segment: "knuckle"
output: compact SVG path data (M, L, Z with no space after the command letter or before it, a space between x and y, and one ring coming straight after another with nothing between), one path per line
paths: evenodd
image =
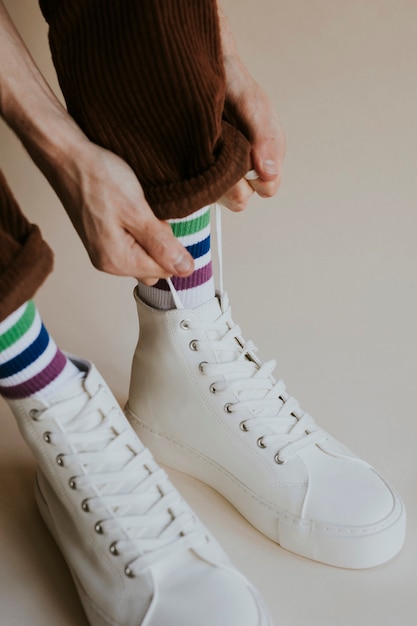
M233 188L227 196L228 197L229 207L232 211L239 212L243 211L246 207L249 199L253 193L253 189L248 185L244 186L240 185Z
M173 238L171 227L165 222L160 222L157 230L151 223L145 231L145 237L147 241L147 248L150 253L151 251L152 256L161 259L165 257L168 247L170 239Z
M113 262L108 256L101 253L95 253L90 256L93 265L97 270L102 271L106 273L113 274L117 274L118 272L117 268Z
M242 201L240 201L232 204L231 209L232 211L237 212L241 212L245 210L247 203Z

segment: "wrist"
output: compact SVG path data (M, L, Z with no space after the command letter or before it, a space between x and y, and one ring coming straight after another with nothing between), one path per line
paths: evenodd
M57 192L60 185L60 180L72 175L83 160L84 154L88 152L91 143L57 99L53 98L37 98L28 105L20 106L12 106L10 115L4 115L6 121L19 138L34 162Z

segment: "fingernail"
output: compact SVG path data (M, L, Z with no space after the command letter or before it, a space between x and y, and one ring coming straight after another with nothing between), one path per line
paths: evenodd
M174 264L174 267L177 272L182 273L188 272L192 270L193 268L193 262L191 258L186 254L180 254L177 258Z
M263 163L263 167L264 171L270 174L276 174L278 173L278 169L277 165L274 161L270 159L266 159Z

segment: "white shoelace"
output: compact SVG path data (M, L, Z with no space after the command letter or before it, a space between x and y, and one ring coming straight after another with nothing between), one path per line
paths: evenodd
M311 416L302 411L297 401L287 393L284 382L273 377L272 373L277 363L273 360L263 363L254 355L257 349L252 341L246 341L242 338L241 329L232 321L230 305L223 284L223 269L221 219L220 207L216 205L216 231L219 277L219 300L222 313L216 321L186 320L187 329L206 332L211 339L193 341L193 350L205 352L213 351L215 355L215 362L203 362L200 367L202 373L218 380L210 385L210 392L234 399L224 405L226 413L244 412L251 415L240 422L240 426L243 431L253 431L258 434L258 445L262 448L274 446L276 463L282 464L303 448L319 443L328 437L327 433L317 426ZM171 281L168 281L177 309L184 309L182 302Z
M70 488L84 491L86 496L82 503L82 508L86 514L92 514L94 531L99 534L117 536L108 547L113 556L122 556L126 575L135 576L157 560L177 550L183 550L197 546L207 540L201 528L196 526L196 519L168 479L165 473L156 463L148 450L144 449L127 422L112 419L120 409L118 405L109 406L104 386L100 386L94 396L86 401L86 392L41 411L31 411L30 415L35 421L51 420L57 428L44 433L44 440L57 448L56 460L59 466L74 469L74 474L69 483ZM110 407L104 412L102 406Z

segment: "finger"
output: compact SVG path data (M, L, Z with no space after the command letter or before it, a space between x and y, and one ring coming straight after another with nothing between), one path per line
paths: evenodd
M153 261L156 267L161 268L166 276L176 275L182 277L190 275L194 269L194 261L192 257L181 243L175 238L169 225L165 222L153 216L148 216L138 229L137 225L131 229L131 233L142 248ZM160 273L156 272L152 276L160 276Z
M245 176L245 178L249 183L254 190L259 195L263 197L268 197L273 196L276 192L280 182L280 178L274 180L270 182L261 181L259 176L255 169L251 169Z
M248 183L257 194L262 197L270 197L274 196L277 192L279 188L281 181L281 174L282 173L278 172L273 179L268 181L262 178L253 170L252 170L257 175L247 179Z
M245 209L250 198L253 194L254 190L246 179L242 179L232 187L218 202L233 212L240 212Z
M156 262L148 254L129 233L125 232L124 237L116 242L113 240L108 242L103 248L91 251L90 256L94 266L98 269L104 272L115 275L124 276L131 276L149 285L154 284L161 278L166 278L172 275L172 272L167 270ZM108 254L108 250L111 250L111 254Z
M271 197L277 192L281 182L282 170L286 147L284 134L279 124L274 119L271 122L270 132L265 132L269 128L264 125L264 131L255 137L253 142L251 156L253 167L258 175L258 179L252 179L250 183L254 190L262 197Z

